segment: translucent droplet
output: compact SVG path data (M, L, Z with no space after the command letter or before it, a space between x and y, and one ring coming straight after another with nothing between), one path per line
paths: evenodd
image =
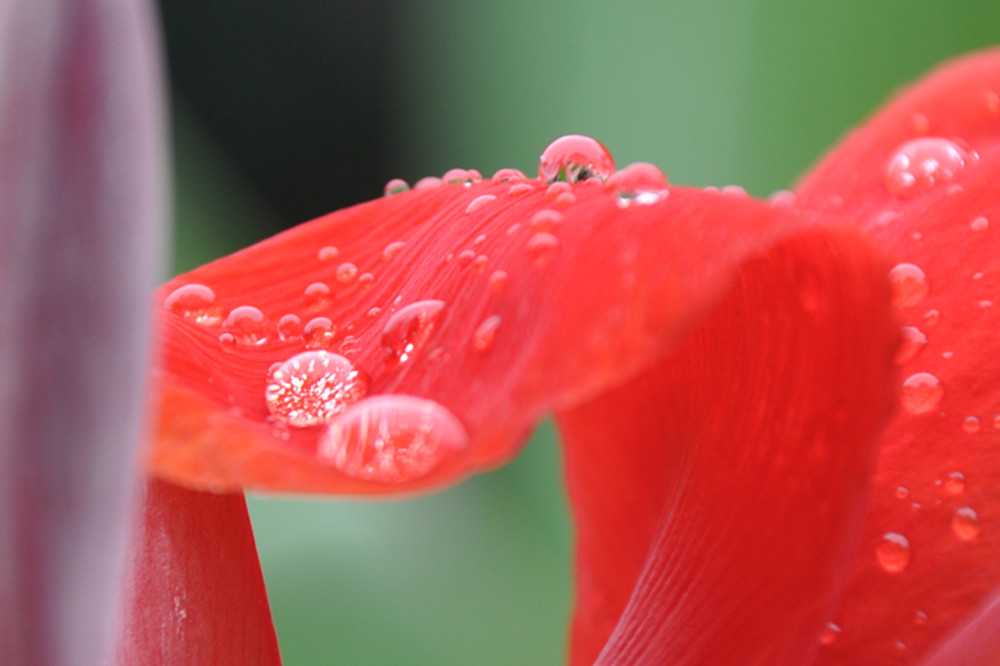
M963 431L969 434L975 434L979 432L980 428L980 422L977 417L970 415L963 420L962 427Z
M994 416L993 421L993 429L996 430L1000 430L1000 414Z
M425 345L433 332L445 303L439 300L425 300L410 304L396 312L391 316L382 333L381 344L386 356L386 364L391 368L406 362Z
M921 626L925 625L927 623L928 617L926 613L920 610L916 610L914 613L913 620L914 624Z
M300 318L294 314L286 314L279 319L276 327L278 335L281 340L293 340L301 337L302 333L302 326Z
M308 322L303 329L303 337L306 349L326 349L332 344L336 336L337 329L334 325L331 320L325 317L315 317Z
M940 313L937 309L933 309L928 311L924 315L924 321L926 326L934 326L939 323L940 319Z
M910 362L920 353L927 343L927 338L925 334L915 327L911 326L903 326L901 329L902 339L894 360L897 365L904 365Z
M842 629L836 624L832 622L828 622L820 636L820 643L825 646L833 645L842 633Z
M442 185L442 179L434 176L427 176L417 181L412 189L418 190L435 188Z
M366 314L370 318L376 318L381 312L381 308L376 306L369 309Z
M405 242L397 241L388 244L383 250L382 255L382 261L390 261L405 245Z
M223 351L230 352L235 351L236 345L236 341L235 336L231 333L221 333L218 339L220 347Z
M482 180L482 176L477 170L473 169L466 170L466 169L455 168L449 170L442 176L441 180L447 184L461 184L468 186L475 182Z
M668 180L661 170L651 163L634 163L615 173L608 180L608 185L616 189L620 204L626 206L633 203L640 204L653 204L668 194Z
M571 192L564 192L555 197L553 202L556 206L565 207L570 205L576 202L576 196Z
M526 179L525 174L516 168L501 168L493 175L491 179L493 183L509 182L514 183L522 181Z
M234 308L222 323L223 330L231 334L238 345L259 345L266 342L268 336L267 321L264 315L258 308L247 305Z
M798 202L797 196L794 192L787 190L777 190L768 197L769 202L775 206L786 208L790 208L796 206Z
M954 495L958 495L964 492L966 488L966 478L961 472L953 471L948 474L945 479L943 485L944 489L950 494Z
M909 495L909 490L902 486L896 488L895 493L894 493L897 499L906 499Z
M339 265L336 271L335 275L338 282L345 284L352 282L358 274L358 270L357 266L350 262L346 262Z
M338 248L334 246L326 246L319 249L317 256L320 261L331 261L335 259L339 256L340 252Z
M722 194L738 198L747 198L749 195L744 187L736 185L726 185L721 190Z
M486 241L487 237L485 234L479 234L473 241L473 246L477 246L482 244L482 243Z
M989 225L989 219L983 216L975 217L970 224L970 228L974 231L982 231L988 229Z
M374 396L354 404L330 424L321 437L317 453L320 458L328 461L339 470L350 477L382 483L403 483L419 479L432 471L453 454L467 448L468 436L463 426L454 415L437 402L411 396L390 394Z
M529 183L523 182L521 183L516 183L510 186L507 192L507 196L517 196L531 192L536 188Z
M329 286L321 282L315 282L308 285L303 292L303 302L309 309L318 310L324 308L330 303L331 298L331 294Z
M884 184L889 193L901 198L911 198L927 191L938 185L952 181L955 177L974 156L953 141L938 137L926 137L905 142L890 157L885 168Z
M977 538L981 532L981 528L978 515L976 511L969 507L962 507L957 509L953 515L951 524L954 535L964 541L971 541Z
M471 264L474 259L476 255L475 251L470 249L468 250L464 250L457 255L457 262L460 267L466 267Z
M884 534L876 548L876 559L884 571L891 573L898 573L903 571L908 567L911 557L910 545L906 537L898 533L890 532Z
M222 310L215 293L210 287L200 284L186 284L175 289L165 298L164 307L174 313L206 326L218 326L222 320Z
M407 182L403 179L395 178L387 182L384 188L384 196L390 196L402 193L408 191L410 188Z
M564 216L560 213L554 210L548 209L543 209L534 214L529 223L529 228L534 232L549 232L561 225L564 220Z
M477 197L469 203L465 211L466 214L470 214L494 201L497 196L490 194L486 194Z
M572 187L569 183L560 181L551 184L546 188L545 195L545 199L549 201L553 201L561 195L573 192L572 191Z
M906 263L901 263L891 269L889 273L889 279L892 292L892 300L894 305L898 307L910 307L919 303L927 295L929 288L928 281L922 269L914 264Z
M347 359L337 354L321 350L303 352L281 363L268 378L265 393L265 401L270 414L294 427L305 427L326 424L349 405L361 399L367 392L368 382L362 373Z
M577 182L593 178L605 180L614 172L615 167L612 155L603 145L594 139L583 135L566 135L550 143L541 154L539 162L539 174L542 180L550 182L557 181Z
M365 272L358 276L358 284L361 288L366 290L370 288L373 284L375 279L374 274Z
M491 274L489 278L489 288L492 293L496 293L500 291L507 282L509 278L508 274L505 270L499 269L494 271Z
M503 321L499 315L492 315L483 321L477 328L473 334L471 346L475 352L483 353L491 349L494 343L497 331Z
M481 254L476 256L472 263L473 267L479 272L483 272L489 261L488 255Z
M534 234L527 241L526 248L535 265L540 267L549 264L557 256L560 245L558 239L554 235L542 232Z
M916 415L926 414L935 410L939 405L944 394L944 388L939 379L930 373L922 372L910 376L904 381L900 395L901 404L904 409L911 414Z

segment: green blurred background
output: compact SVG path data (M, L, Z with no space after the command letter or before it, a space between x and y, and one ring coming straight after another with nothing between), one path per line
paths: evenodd
M288 0L161 0L172 86L175 149L176 229L174 269L180 272L328 211L377 196L392 176L414 181L458 165L486 173L511 165L533 174L537 156L549 140L566 133L589 133L609 146L620 166L639 160L658 163L675 183L701 185L741 184L757 196L788 186L808 165L897 88L948 57L1000 41L1000 15L993 2L928 3L732 1L728 2L464 2ZM250 508L285 663L385 665L552 664L563 662L571 588L571 533L554 430L544 426L514 464L436 495L398 501L250 498Z

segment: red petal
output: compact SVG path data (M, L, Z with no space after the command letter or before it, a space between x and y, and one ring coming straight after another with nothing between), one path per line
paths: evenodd
M450 185L394 196L329 215L176 279L159 293L161 304L177 286L201 282L217 294L216 308L182 316L164 307L159 437L150 459L155 472L189 484L222 488L245 486L284 490L373 493L429 487L508 460L545 410L582 401L638 373L660 356L727 287L741 263L803 228L809 219L738 196L676 188L657 202L621 207L611 185L559 183L551 194L537 180L521 183ZM432 401L446 411L444 431L468 431L468 441L446 451L434 468L386 483L373 476L347 474L319 443L322 427L273 428L264 397L268 367L304 350L302 340L275 341L275 323L285 314L328 317L340 331L333 345L367 376L368 395L405 394ZM412 303L431 299L444 302L424 346L402 365L383 350L383 332L394 313ZM221 350L219 320L234 307L250 304L260 309L270 322L264 345L236 345L232 353ZM332 297L312 306L304 292L317 281L332 287ZM364 272L374 277L367 289L359 281ZM358 276L345 275L344 262L357 268ZM333 420L339 434L347 412ZM380 429L361 419L373 437ZM555 209L559 216L535 214Z
M743 266L735 289L689 334L676 352L625 385L558 415L565 441L569 487L577 524L577 603L573 634L572 662L611 664L804 664L818 649L820 631L841 592L865 504L863 500L874 459L875 436L888 410L892 389L888 374L894 346L893 322L886 309L888 294L878 264L872 265L870 252L850 236L803 236Z
M895 663L919 658L958 626L1000 585L1000 455L1000 393L996 392L1000 369L1000 203L1000 50L974 55L944 67L895 100L821 162L798 189L803 206L856 218L889 249L895 263L919 266L927 282L921 287L918 273L908 266L894 275L911 278L900 283L897 299L911 343L902 360L903 406L887 431L876 475L876 485L847 596L832 620L843 628L843 635L825 651L823 663ZM893 180L889 164L902 144L922 136L943 137L968 154L964 166L947 175L938 168L938 183L917 179L917 190L894 196L900 182ZM905 570L893 573L882 567L875 553L887 533L904 535L913 555Z
M161 481L151 481L146 486L144 499L129 547L123 617L120 622L115 662L122 665L143 664L281 664L265 590L244 498L239 494L218 495L189 490Z

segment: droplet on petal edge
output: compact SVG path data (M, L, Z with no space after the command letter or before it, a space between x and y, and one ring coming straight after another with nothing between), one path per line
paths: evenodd
M525 174L516 168L502 168L493 174L491 181L495 183L509 182L514 183L526 180Z
M890 573L900 573L908 567L911 557L910 542L901 534L893 532L885 533L876 548L876 557L883 570Z
M660 169L651 163L634 163L615 173L607 180L608 186L616 189L619 200L619 205L626 206L633 204L652 204L667 196L669 183L666 177Z
M974 231L982 231L988 229L989 225L989 219L983 216L980 216L973 219L970 224L970 228Z
M295 427L305 427L325 424L349 405L359 400L366 394L368 385L366 377L347 359L337 354L320 350L303 352L281 363L269 376L265 391L265 401L268 409L273 416Z
M828 622L826 626L820 635L820 643L825 646L833 645L842 633L842 629L836 624L832 622Z
M889 193L899 198L912 198L930 190L939 185L951 182L955 177L975 156L953 141L939 137L926 137L907 141L897 148L887 161L884 176L884 184Z
M396 178L387 182L384 188L384 196L391 196L408 191L410 188L407 182L402 179Z
M165 298L164 307L174 313L206 326L218 326L222 320L222 310L215 293L210 287L200 284L186 284L175 289Z
M386 356L386 364L391 368L405 363L426 344L434 330L445 303L439 300L425 300L409 304L393 314L388 321L381 336L381 344Z
M555 140L544 149L539 160L539 174L542 180L549 182L557 181L576 182L594 178L605 180L614 173L615 167L611 153L601 143L590 137L582 135L566 135Z
M396 484L416 480L432 471L451 455L464 449L469 441L464 427L454 415L437 402L411 396L390 394L370 397L349 407L329 425L321 437L317 451L317 456L350 477L379 483Z
M958 495L963 493L966 487L966 478L961 472L953 471L946 476L943 484L945 491L952 495Z
M921 372L910 376L904 381L900 395L901 404L905 411L913 415L922 415L934 411L939 405L944 394L944 388L939 379L930 373Z
M560 245L557 237L549 233L541 232L532 235L528 240L526 246L526 250L531 257L535 266L541 267L549 264L557 255Z
M971 435L979 432L980 428L980 422L977 417L970 415L963 420L962 427L964 432Z

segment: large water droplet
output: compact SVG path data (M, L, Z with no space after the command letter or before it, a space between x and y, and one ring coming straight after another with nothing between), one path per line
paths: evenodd
M405 245L405 243L401 241L397 241L388 244L383 250L382 255L382 261L390 261Z
M396 178L388 181L384 188L384 196L391 196L405 192L410 189L409 185L404 179Z
M929 288L928 280L922 269L914 264L906 263L901 263L892 268L889 273L889 279L892 292L892 303L898 307L909 307L917 304L927 295Z
M328 423L349 405L361 399L366 394L368 383L363 374L347 359L340 355L321 350L303 352L283 362L273 371L268 379L265 391L265 402L271 414L293 426L306 427Z
M479 171L474 169L469 169L453 168L444 173L441 179L445 184L462 184L466 186L470 186L474 182L482 181L482 177Z
M546 182L558 181L576 182L593 178L605 180L614 172L615 167L612 155L604 146L593 138L581 135L566 135L550 143L541 154L539 162L539 175Z
M980 421L976 416L970 415L963 420L962 427L963 431L968 434L975 434L979 432L980 428Z
M886 189L892 194L901 198L911 198L929 190L938 185L952 181L956 176L974 156L953 141L938 137L927 137L908 141L900 146L892 155L886 163L884 181Z
M898 533L891 532L884 534L876 548L876 558L882 569L890 573L898 573L903 571L908 567L911 557L910 545L906 537Z
M904 381L900 395L900 400L903 408L912 415L921 415L934 411L939 405L944 394L944 388L939 379L930 373L921 372L910 376Z
M493 293L498 293L508 281L509 277L508 273L502 269L497 269L491 273L488 280L489 290Z
M959 539L966 541L971 541L978 537L981 531L981 528L978 515L976 511L969 507L962 507L957 509L953 515L951 524L953 532Z
M467 446L468 436L463 426L453 414L437 402L407 395L379 395L361 401L350 407L328 427L321 437L317 454L350 477L383 483L403 483L423 477L437 467L447 458Z
M267 342L267 320L263 313L256 307L245 305L232 309L222 324L222 329L232 335L235 343L243 345L259 345Z
M317 256L318 260L326 262L331 261L340 255L340 250L334 246L324 246L318 251Z
M353 281L358 274L358 269L355 264L348 262L344 262L338 266L335 274L337 281L343 284L347 284Z
M526 180L525 174L516 168L502 168L495 172L491 179L493 183L509 182L514 183Z
M164 302L164 307L176 314L193 320L197 323L208 326L217 326L222 320L222 310L215 293L210 287L200 284L187 284L173 290L166 298Z
M667 178L659 168L652 164L639 162L632 164L617 172L608 179L608 185L616 189L620 205L639 204L653 204L668 194L667 188L669 184Z
M500 315L492 315L483 321L476 329L473 334L471 346L474 351L481 353L488 351L494 344L496 333L502 322Z
M386 364L390 367L395 367L407 361L424 346L433 332L438 319L445 304L439 300L425 300L409 304L392 315L385 326L381 338L381 344L386 356Z
M430 189L438 187L443 184L441 178L433 176L428 176L420 179L414 184L413 189L416 190Z
M903 326L901 329L902 339L895 358L895 363L899 365L903 365L910 362L917 356L927 343L927 338L925 334L915 327L911 326Z

